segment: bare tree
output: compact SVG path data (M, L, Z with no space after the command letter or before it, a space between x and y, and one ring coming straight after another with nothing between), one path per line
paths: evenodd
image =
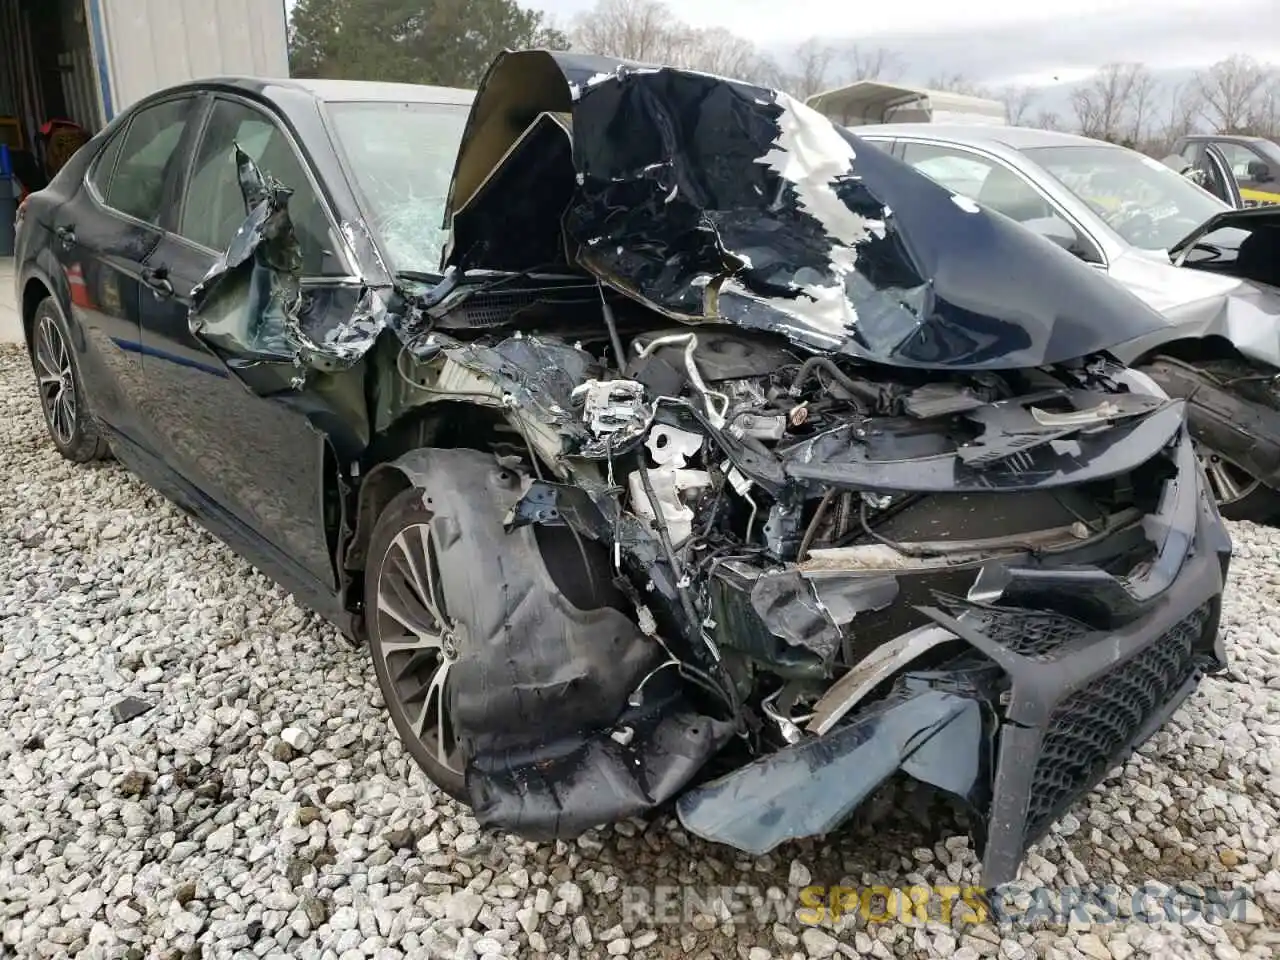
M853 43L845 49L843 61L846 67L844 73L848 81L875 80L895 81L901 77L904 69L900 55L883 47L864 49Z
M659 0L598 0L593 8L576 19L572 34L573 47L590 52L657 64L676 66L776 86L780 78L776 65L749 41L723 28L697 29L678 19L667 5Z
M1272 68L1268 72L1270 77L1262 90L1256 96L1250 110L1248 123L1249 133L1275 140L1280 139L1280 69Z
M1130 129L1135 93L1140 88L1144 89L1144 105L1150 94L1150 77L1143 65L1136 63L1110 63L1101 67L1089 80L1075 88L1071 94L1071 105L1080 131L1086 136L1112 141L1123 139Z
M1136 147L1149 133L1150 117L1158 87L1154 78L1145 67L1140 66L1133 72L1127 107L1129 114L1129 145Z
M575 20L571 34L573 46L588 52L653 63L670 62L683 40L672 31L673 14L661 0L597 0L596 6Z
M1032 122L1030 111L1033 104L1039 95L1039 91L1033 87L1027 86L1007 85L1000 90L998 96L1005 106L1006 121L1010 124L1016 126L1027 125Z
M1151 127L1149 136L1142 144L1143 151L1155 157L1164 157L1171 153L1177 140L1193 131L1203 106L1198 84L1194 81L1171 87L1166 96L1164 104Z
M837 55L836 49L814 37L796 46L791 58L796 70L785 74L782 85L794 96L801 100L806 100L815 94L828 89L839 81L834 76L833 64Z
M1036 128L1047 130L1053 130L1057 131L1065 129L1065 125L1057 112L1041 108L1030 122L1030 125Z
M766 68L767 61L753 43L723 28L718 27L704 30L685 28L682 32L684 40L683 48L673 65L686 67L731 78L772 83L775 77L761 75L774 72Z
M985 97L991 96L989 91L984 87L971 80L967 75L961 72L946 74L938 74L931 76L925 85L930 89L951 92L958 94Z
M1213 65L1195 78L1203 101L1203 116L1217 131L1223 133L1241 133L1248 122L1255 100L1263 90L1268 80L1268 71L1249 56L1235 55Z

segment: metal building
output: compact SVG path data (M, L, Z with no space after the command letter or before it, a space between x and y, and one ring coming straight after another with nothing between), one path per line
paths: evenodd
M875 80L861 80L810 97L806 103L838 124L849 126L883 123L908 122L964 123L989 125L1006 123L1006 109L1001 101L981 97Z
M0 0L0 143L28 151L38 141L40 126L53 119L71 120L94 133L128 105L156 89L189 79L226 74L284 76L288 75L285 0Z

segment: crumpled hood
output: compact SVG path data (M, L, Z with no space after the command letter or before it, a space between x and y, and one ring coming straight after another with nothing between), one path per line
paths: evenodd
M1009 369L1070 360L1164 328L1159 315L1094 269L1015 223L955 195L781 92L689 71L647 67L591 56L536 51L502 54L481 83L464 136L446 214L453 235L445 262L465 268L508 268L520 260L493 229L476 231L477 221L497 222L494 211L534 203L511 189L508 204L480 204L479 195L504 181L522 182L509 168L534 162L520 148L533 128L559 129L572 146L564 151L562 207L549 214L563 226L566 265L580 268L655 310L684 321L726 320L741 326L783 333L805 347L899 365L927 368ZM532 154L545 163L546 147Z

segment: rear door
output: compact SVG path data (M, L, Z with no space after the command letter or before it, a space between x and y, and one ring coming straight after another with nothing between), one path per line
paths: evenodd
M337 236L290 135L278 119L256 103L221 95L214 99L189 161L180 204L175 204L165 234L148 259L153 275L162 275L169 291L142 316L143 372L156 398L150 420L176 467L190 483L216 502L227 520L272 554L276 577L310 578L331 589L336 579L324 516L326 467L332 465L324 435L312 426L306 396L292 387L299 370L290 362L245 356L221 358L192 333L189 315L192 290L213 266L247 216L236 173L234 153L237 144L267 172L294 190L288 205L301 244L303 275L342 276L349 272L339 250Z
M140 313L147 282L147 260L163 234L158 222L177 185L177 159L197 98L189 94L152 103L137 111L103 148L74 199L57 210L53 217L54 252L66 282L73 329L84 340L79 346L82 378L96 414L129 439L146 444L145 417L140 408L145 396L140 357Z

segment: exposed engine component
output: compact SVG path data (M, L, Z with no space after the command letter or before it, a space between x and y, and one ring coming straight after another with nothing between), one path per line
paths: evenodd
M593 432L602 436L615 434L623 431L630 432L647 422L647 411L644 400L644 386L636 381L624 380L589 380L574 389L571 395L574 400L582 404L584 421Z
M646 446L654 462L660 466L682 467L702 449L704 439L701 435L664 424L656 424L649 432Z
M657 501L656 507L649 500L640 471L633 472L629 479L631 502L637 515L653 524L660 514L665 522L673 546L680 547L690 536L695 515L687 501L688 495L705 489L711 483L707 471L680 469L670 465L659 468L646 471Z

